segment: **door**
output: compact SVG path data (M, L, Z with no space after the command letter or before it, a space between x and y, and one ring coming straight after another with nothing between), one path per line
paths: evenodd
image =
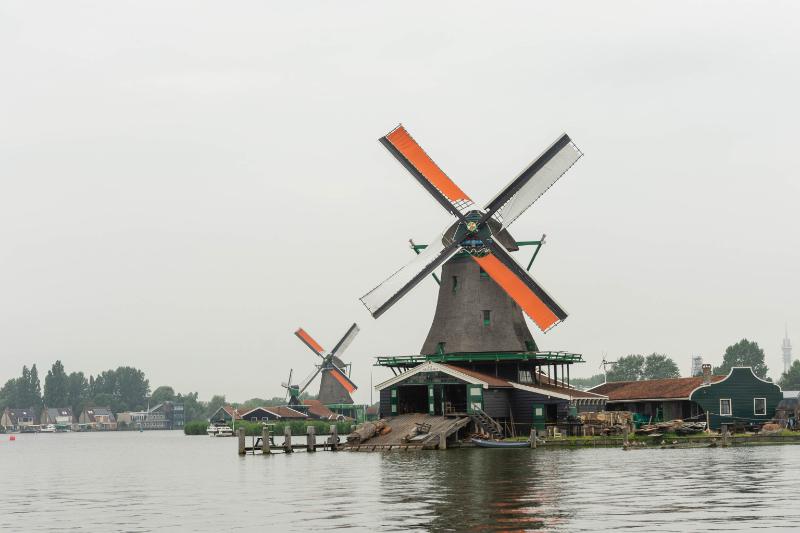
M532 407L533 407L533 426L536 430L541 431L545 431L546 427L545 425L546 421L546 412L545 405L541 403L534 403Z

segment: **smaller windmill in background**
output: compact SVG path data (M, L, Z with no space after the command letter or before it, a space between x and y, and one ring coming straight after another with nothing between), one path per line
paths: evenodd
M601 361L599 368L600 366L603 370L604 378L604 383L607 383L607 366L610 365L616 364L616 361L608 361L606 357L606 353L604 351L602 362Z
M321 379L318 399L325 405L353 404L352 393L358 388L349 377L351 365L343 362L340 358L352 342L359 331L358 325L354 322L344 335L329 353L302 328L294 332L296 336L321 359L316 368L300 385L291 385L291 371L289 381L285 384L290 405L301 405L300 397L319 374L321 374Z

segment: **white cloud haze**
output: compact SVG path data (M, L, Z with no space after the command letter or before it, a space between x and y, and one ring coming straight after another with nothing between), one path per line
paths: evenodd
M238 400L276 395L291 366L299 376L310 372L314 356L291 335L301 325L329 348L354 320L363 327L349 351L360 401L368 401L372 357L418 353L434 312L436 285L426 280L376 322L356 299L411 258L406 239L426 240L449 218L376 141L401 121L445 171L481 205L564 130L587 155L512 227L518 240L549 235L533 273L571 316L538 342L542 348L578 351L588 360L572 376L596 373L602 354L666 352L687 372L692 353L719 364L725 347L746 336L765 348L772 377L782 369L779 347L785 321L800 340L797 144L800 44L796 2L501 2L171 2L3 2L0 12L0 379L17 376L23 364L38 363L42 376L56 358L70 370L94 373L124 364L144 369L152 384ZM374 369L375 383L391 374Z

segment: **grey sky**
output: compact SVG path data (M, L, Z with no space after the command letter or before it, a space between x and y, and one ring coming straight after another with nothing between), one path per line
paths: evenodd
M540 347L582 352L588 362L574 374L594 374L602 356L658 351L672 355L687 373L691 353L719 364L725 347L745 336L762 344L773 376L782 368L779 348L785 321L800 340L797 144L800 45L795 2L536 2L505 3L357 2L2 2L0 11L0 380L16 376L23 364L38 363L43 373L57 357L71 370L94 373L126 363L145 369L154 387L163 384L239 400L276 395L291 366L301 376L310 371L314 356L291 335L300 324L329 348L354 320L363 330L349 350L360 401L368 401L372 356L418 353L433 314L436 285L426 280L376 322L356 299L410 259L407 238L424 241L442 228L449 218L376 141L401 121L445 171L481 205L564 130L587 155L512 227L518 240L549 236L533 273L570 313L568 320L539 340ZM387 370L375 369L375 383L387 377Z

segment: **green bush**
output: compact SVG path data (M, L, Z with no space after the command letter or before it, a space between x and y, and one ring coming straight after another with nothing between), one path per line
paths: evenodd
M198 420L196 421L190 421L184 425L184 433L187 435L206 435L206 430L210 422Z

